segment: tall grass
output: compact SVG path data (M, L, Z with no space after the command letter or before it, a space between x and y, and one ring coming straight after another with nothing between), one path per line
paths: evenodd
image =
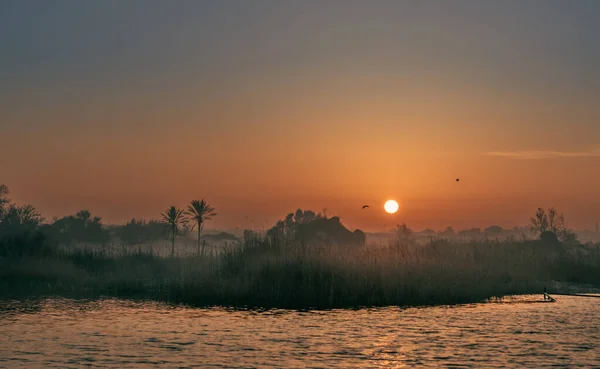
M372 306L409 306L476 302L511 294L540 293L554 281L600 285L600 259L597 248L569 247L562 245L546 245L539 242L485 242L453 243L437 239L425 245L393 243L383 247L351 247L274 243L261 239L253 239L217 254L213 253L202 257L163 258L141 248L119 255L99 250L82 250L60 253L54 256L0 261L0 290L3 295L36 294L56 294L74 297L107 295L122 297L136 297L184 303L197 306L217 306L279 308L342 308Z

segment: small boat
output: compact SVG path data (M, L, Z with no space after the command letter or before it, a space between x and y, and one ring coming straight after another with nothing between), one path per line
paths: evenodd
M548 292L544 291L544 302L556 302L556 300L548 294L546 293Z

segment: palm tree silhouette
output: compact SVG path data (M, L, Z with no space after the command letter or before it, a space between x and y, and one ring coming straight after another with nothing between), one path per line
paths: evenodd
M208 205L204 199L199 200L193 200L188 207L184 214L186 215L186 219L188 222L192 222L192 226L191 231L197 226L198 240L198 250L200 250L200 238L203 227L204 222L213 218L211 217L217 215L214 208ZM204 242L201 255L204 256Z
M172 236L172 245L171 256L174 256L174 251L175 239L180 225L185 225L186 221L183 215L183 209L178 209L174 206L169 207L164 213L161 213L162 221L166 223L170 229Z

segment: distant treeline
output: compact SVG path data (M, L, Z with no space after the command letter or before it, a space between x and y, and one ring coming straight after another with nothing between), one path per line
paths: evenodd
M107 226L102 223L101 217L92 215L89 210L82 210L74 214L55 219L48 223L38 210L32 205L21 205L13 203L9 197L9 189L4 185L0 185L0 257L19 257L24 255L49 254L61 244L68 247L79 244L106 244L110 242L116 242L128 245L137 245L172 238L176 235L188 236L189 230L184 222L176 225L176 231L173 235L173 225L169 223L167 219L159 221L139 219L135 218L123 225Z
M524 241L537 238L551 242L562 242L566 244L575 245L579 244L578 234L567 226L565 220L564 215L559 213L556 209L552 208L546 209L538 208L534 216L530 218L530 224L524 227L514 227L511 229L505 229L500 226L494 225L484 229L478 228L456 231L450 225L442 231L436 231L432 229L426 229L417 233L411 229L405 224L398 225L389 233L406 243L414 242L421 240L429 241L433 239L438 239L472 241L498 240L519 241ZM594 234L588 231L587 235L591 242L598 238L600 233L597 229L594 238Z
M33 205L19 205L10 201L7 187L0 184L0 256L15 256L34 253L46 253L60 245L66 246L104 244L114 242L126 245L140 245L168 239L171 243L171 254L175 255L175 237L180 236L187 237L193 229L197 229L198 253L204 253L204 244L200 242L202 229L205 222L217 214L203 199L191 201L186 210L172 206L159 215L163 218L156 220L132 219L123 225L111 226L103 225L101 217L92 215L89 210L85 210L47 222ZM491 239L526 240L529 235L551 242L562 242L568 244L578 244L577 234L566 227L564 216L552 208L546 210L539 208L527 227L518 227L508 230L498 226L491 226L485 229L475 228L468 230L455 231L451 226L440 232L429 229L419 232L414 232L405 224L399 225L390 232L398 239L406 243L443 238L443 239L482 240ZM330 244L359 245L366 244L366 235L360 230L351 231L342 225L339 217L330 217L325 210L319 213L309 210L299 209L288 214L265 233L272 242L280 243L294 241ZM212 241L237 240L232 234L223 233L211 236ZM246 239L250 233L246 232Z

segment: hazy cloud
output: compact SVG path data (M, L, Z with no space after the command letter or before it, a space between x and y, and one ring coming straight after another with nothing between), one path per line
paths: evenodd
M568 158L596 157L600 157L600 145L584 151L560 151L540 150L508 151L488 152L484 155L502 157L510 159L523 160L538 160L545 159Z

